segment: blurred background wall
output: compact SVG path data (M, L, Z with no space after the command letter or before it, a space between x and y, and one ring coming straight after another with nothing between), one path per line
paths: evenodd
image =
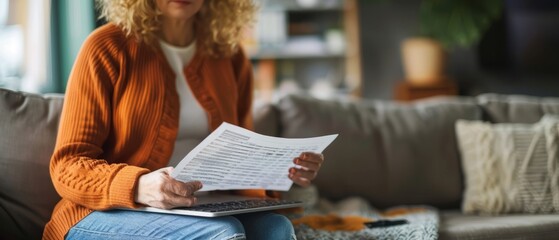
M254 28L247 30L244 45L254 66L257 96L271 101L289 93L309 94L322 98L356 98L397 99L396 93L400 84L406 82L401 46L405 40L421 34L426 3L438 2L442 9L460 6L467 10L461 3L486 7L485 3L500 11L487 21L479 19L488 16L480 12L462 12L475 21L490 23L476 32L471 32L477 40L458 46L447 48L447 61L442 73L452 84L443 88L451 88L445 94L475 95L488 92L545 96L559 96L559 1L553 0L319 0L255 0L261 5L258 22ZM80 46L89 33L105 22L98 18L93 0L0 0L0 87L36 92L64 92L68 76ZM449 31L460 37L460 31L469 29L468 22L453 22ZM444 25L451 16L435 16L436 10L426 14ZM415 86L405 86L405 90L412 92L417 90Z
M559 1L549 0L504 0L503 16L495 21L478 44L472 46L452 49L448 54L447 74L458 83L460 95L475 95L488 92L515 94L525 94L541 96L559 96ZM415 35L419 30L419 12L421 0L401 0L381 1L359 0L359 17L362 48L363 80L363 96L369 98L392 99L394 86L398 81L402 81L404 77L400 52L400 44L405 38Z

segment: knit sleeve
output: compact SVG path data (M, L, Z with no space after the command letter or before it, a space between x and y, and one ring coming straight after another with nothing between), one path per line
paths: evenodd
M238 91L239 100L237 104L239 117L238 121L240 126L247 129L253 130L252 108L253 94L253 77L252 66L249 59L246 56L243 49L239 48L238 52L232 57L233 63L233 68L235 72L238 86Z
M139 176L150 170L125 164L110 163L100 158L104 152L103 147L112 125L111 104L113 83L118 80L120 67L122 59L119 55L119 45L117 41L107 41L112 36L107 36L102 33L96 32L87 39L81 49L69 78L58 133L57 141L50 165L51 177L56 190L62 197L90 209L99 210L117 207L135 207L134 198L136 183Z

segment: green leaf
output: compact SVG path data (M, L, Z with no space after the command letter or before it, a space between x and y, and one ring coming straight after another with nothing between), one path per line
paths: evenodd
M485 31L489 28L491 23L502 14L503 0L423 0L420 10L420 25L421 31L424 35L432 37L442 42L447 48L451 48L459 46L464 47L470 46L479 41Z

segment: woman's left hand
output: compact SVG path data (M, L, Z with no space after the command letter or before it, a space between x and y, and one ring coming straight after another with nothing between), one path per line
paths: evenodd
M294 163L300 167L298 168L293 167L289 169L289 178L294 182L302 187L306 187L310 185L312 180L314 180L324 160L324 156L321 154L309 152L304 152L298 157L294 158Z

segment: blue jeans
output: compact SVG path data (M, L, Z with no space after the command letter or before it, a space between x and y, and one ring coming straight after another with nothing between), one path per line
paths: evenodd
M285 216L269 212L262 212L223 217L210 218L154 213L119 210L110 211L94 211L70 229L66 236L66 239L165 239L173 240L178 239L275 239L296 239L292 224Z

